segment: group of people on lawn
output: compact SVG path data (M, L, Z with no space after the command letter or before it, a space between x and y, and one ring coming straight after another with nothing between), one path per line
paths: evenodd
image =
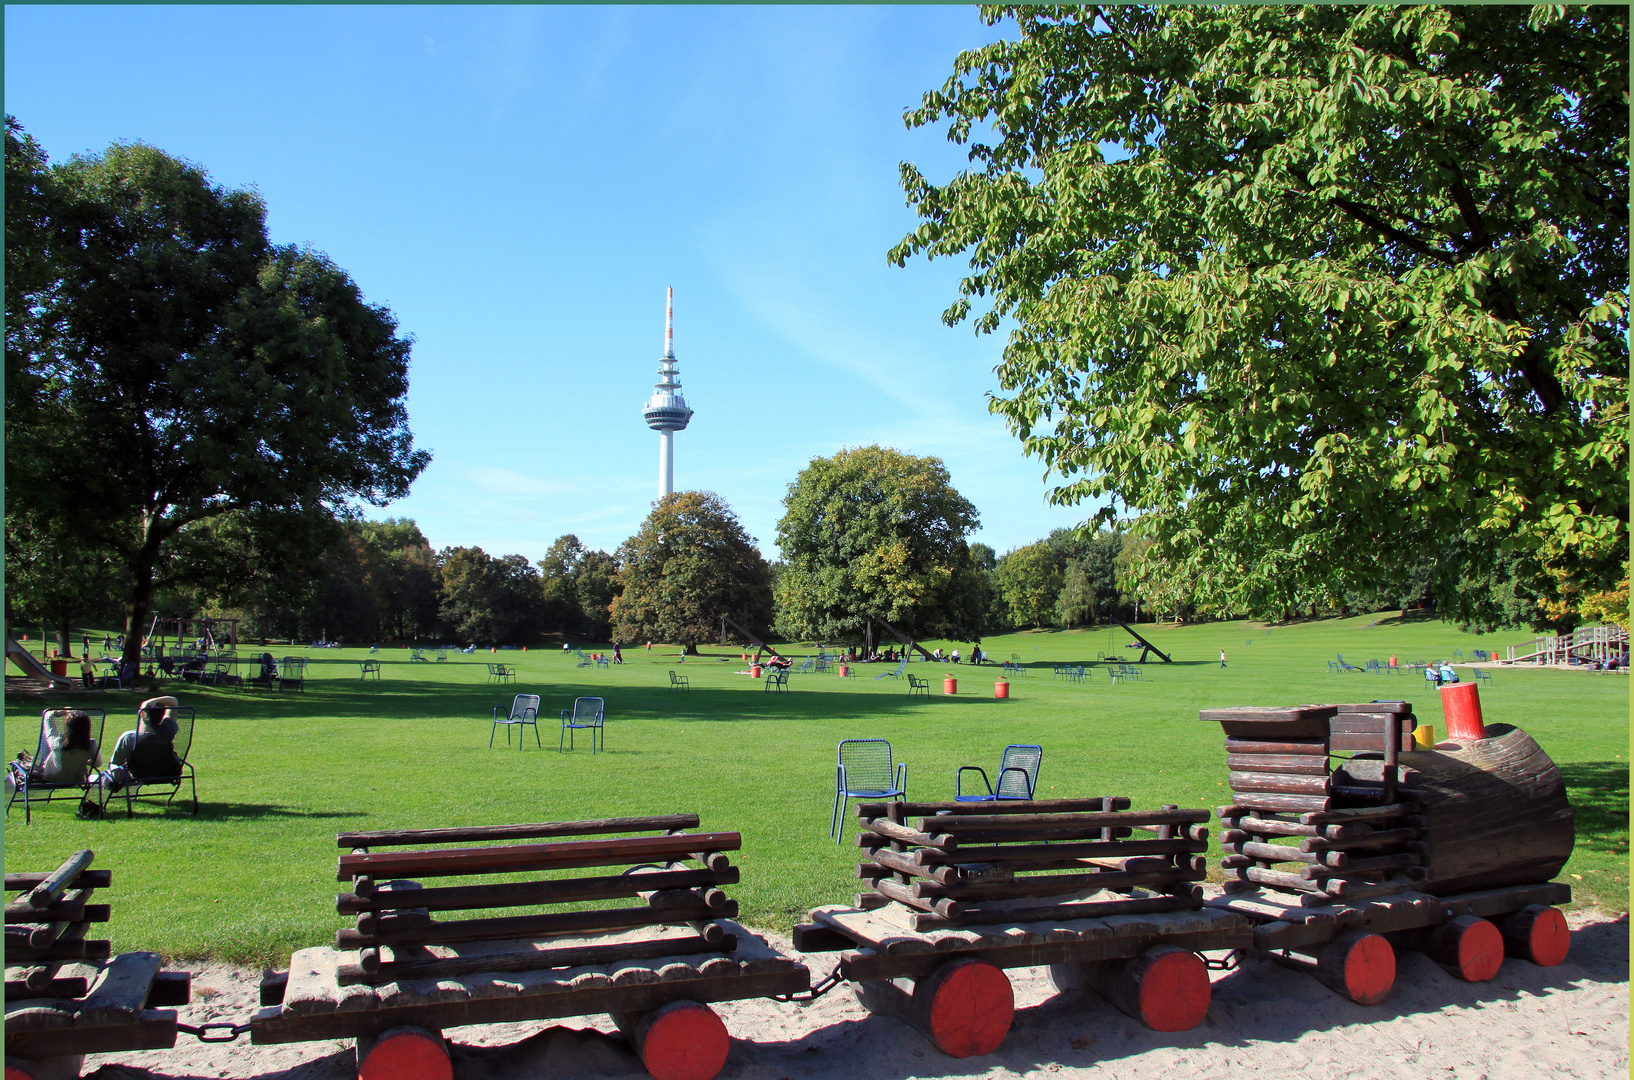
M132 756L140 738L144 749L141 770L143 780L180 776L183 766L173 747L179 728L170 711L180 705L173 696L160 696L146 700L139 706L137 727L119 736L104 770L98 742L91 737L91 715L81 710L59 710L63 720L60 729L47 733L45 753L37 760L25 751L7 766L8 801L11 788L21 785L25 777L32 782L67 785L88 783L88 796L81 801L81 816L100 816L108 795L115 794L132 781Z

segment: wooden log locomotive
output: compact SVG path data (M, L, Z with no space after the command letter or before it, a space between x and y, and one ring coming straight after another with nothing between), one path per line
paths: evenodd
M1240 915L1204 907L1201 892L1209 812L1172 806L1134 812L1125 798L970 803L861 803L859 846L867 853L856 873L871 886L852 906L819 907L793 937L802 952L842 952L839 970L868 1009L903 1019L945 1052L957 1058L992 1052L1003 1041L1013 1019L1014 999L1005 968L1046 965L1060 989L1095 986L1119 1008L1159 1031L1189 1030L1201 1023L1210 999L1209 978L1197 950L1230 950L1251 942L1250 922Z
M191 978L187 973L162 971L157 953L135 952L112 956L110 940L87 938L92 924L110 922L111 904L90 902L97 890L111 887L111 871L89 869L95 853L82 849L50 873L6 873L5 891L19 894L5 906L5 1080L51 1080L78 1076L84 1054L174 1047L177 1034L177 1006L189 1003Z
M1209 904L1255 920L1254 945L1362 1004L1382 1001L1394 983L1396 949L1420 949L1457 976L1473 982L1492 978L1506 953L1547 965L1562 962L1570 939L1562 915L1552 906L1570 900L1570 887L1550 881L1571 854L1575 831L1561 773L1525 731L1504 725L1472 729L1471 737L1418 749L1412 737L1417 718L1407 702L1204 710L1201 719L1223 725L1233 803L1219 809L1225 894Z
M765 945L732 920L738 909L721 888L740 879L727 853L741 848L738 832L693 833L699 817L683 815L505 826L341 834L337 879L352 886L337 897L337 911L356 918L354 927L337 932L335 947L299 950L289 968L262 983L262 1009L250 1020L252 1042L264 1044L355 1037L361 1080L450 1078L450 1059L440 1033L445 1027L609 1013L657 1080L709 1080L725 1063L729 1041L725 1027L707 1003L797 992L810 988L808 969ZM618 866L623 872L425 887L417 878L490 877ZM635 901L624 906L586 908L591 901ZM436 918L452 911L485 913L475 918ZM501 907L529 909L522 914L486 915ZM556 904L569 910L538 911Z

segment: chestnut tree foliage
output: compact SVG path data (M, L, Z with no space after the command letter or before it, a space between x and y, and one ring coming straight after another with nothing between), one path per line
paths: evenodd
M680 643L688 653L696 653L696 646L719 636L723 614L761 635L769 629L772 614L770 568L728 504L715 493L691 491L662 496L637 533L622 544L615 555L621 592L610 602L614 639L625 642L647 640Z
M1628 10L1624 7L1318 6L984 7L989 24L1013 18L1020 36L959 55L951 79L905 116L910 127L945 123L949 139L969 147L970 167L940 185L904 163L902 186L922 222L889 258L969 256L970 271L944 320L989 332L1011 327L990 406L1061 480L1051 497L1060 504L1101 501L1100 523L1130 516L1151 544L1145 558L1207 609L1282 614L1435 557L1444 616L1462 618L1471 594L1453 586L1503 553L1527 552L1543 592L1593 594L1626 579L1628 544Z
M411 344L388 309L369 304L346 273L319 252L269 241L264 203L255 192L216 187L201 168L138 142L53 164L13 118L6 118L6 247L5 420L7 497L81 548L107 553L119 565L124 599L127 661L136 660L164 567L184 531L227 514L289 522L334 514L355 500L381 506L402 496L430 458L414 446L405 405ZM8 542L22 535L8 519Z

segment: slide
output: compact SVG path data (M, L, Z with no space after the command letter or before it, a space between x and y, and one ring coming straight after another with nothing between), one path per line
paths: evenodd
M56 676L26 649L12 639L7 638L5 644L7 658L25 673L32 677L46 680L55 688L68 688L71 684L70 680L61 676Z

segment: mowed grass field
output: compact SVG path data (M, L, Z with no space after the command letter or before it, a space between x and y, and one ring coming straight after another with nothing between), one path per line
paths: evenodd
M931 699L910 699L906 680L874 679L888 665L862 665L856 678L794 673L785 694L768 693L746 675L737 649L711 648L680 666L675 647L629 648L622 668L580 668L558 649L450 656L446 663L410 663L407 649L382 649L383 678L363 683L358 669L367 649L270 651L310 657L305 693L165 685L199 713L193 754L202 802L198 817L153 803L99 822L77 820L72 800L44 806L25 827L20 803L7 817L5 861L8 871L49 869L83 846L114 872L112 937L116 950L155 949L173 957L285 965L292 949L328 941L344 921L334 912L338 831L494 824L697 811L703 830L740 830L742 882L728 889L750 925L785 930L817 904L847 901L856 892L854 826L845 824L839 846L828 838L839 739L884 736L908 767L908 793L915 799L950 799L958 765L993 767L1007 742L1038 743L1045 748L1039 793L1046 798L1127 795L1138 808L1170 803L1211 809L1227 801L1221 731L1196 719L1200 708L1404 698L1421 719L1445 733L1439 694L1420 676L1328 672L1326 658L1429 660L1526 641L1525 633L1470 635L1438 622L1365 616L1275 627L1239 622L1140 629L1177 662L1146 664L1144 681L1115 684L1097 667L1083 683L1052 679L1051 663L1093 661L1102 651L1137 658L1122 630L1038 632L991 638L984 645L996 661L1018 654L1029 673L1012 681L1010 701L994 700L995 669L912 664L908 670L932 679ZM1629 687L1626 675L1500 668L1481 690L1487 723L1512 723L1529 731L1563 769L1577 812L1577 851L1563 873L1581 902L1627 910ZM61 703L108 709L105 746L130 726L141 693L109 692L58 696L6 695L6 754L34 748L40 708ZM557 753L558 714L580 694L607 700L606 752L592 756L583 732L575 753ZM542 748L489 743L492 710L518 692L540 693ZM514 686L487 685L488 662L515 664L520 674ZM690 694L668 689L671 668L690 676ZM959 677L957 697L941 695L944 669Z

